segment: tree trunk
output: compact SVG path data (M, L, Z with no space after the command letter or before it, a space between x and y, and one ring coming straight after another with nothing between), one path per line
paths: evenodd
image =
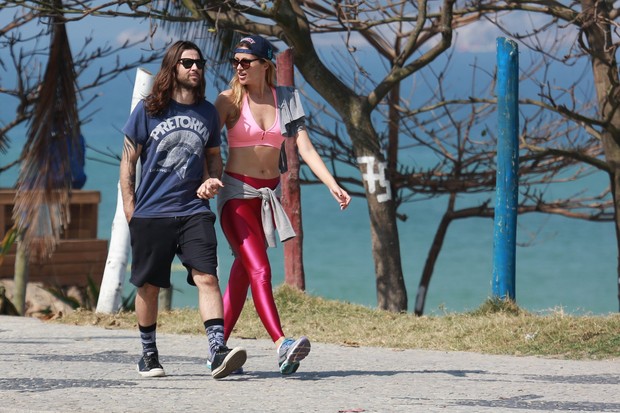
M617 61L615 57L616 49L611 43L612 35L608 7L607 3L594 0L582 0L581 5L584 16L581 26L586 36L588 45L582 45L590 54L599 113L600 117L609 123L601 133L606 162L609 166L609 171L611 182L611 188L614 204L614 216L618 254L617 279L618 298L620 310L620 216L618 212L620 207L620 90Z
M282 205L292 224L296 237L284 243L284 262L285 284L305 291L305 276L303 262L303 234L301 204L301 195L299 177L300 162L296 142L293 138L286 138L284 150L285 150L288 164L288 171L282 174L281 178L282 196ZM278 85L285 86L294 86L293 52L288 48L277 56L277 77Z
M377 294L377 304L380 309L396 312L407 312L407 294L402 271L399 239L394 204L393 200L387 201L378 201L377 196L367 192L369 209L372 250L375 267Z
M130 243L130 236L127 221L123 209L122 199L119 182L117 185L117 202L115 214L112 222L111 235L106 263L101 283L99 296L97 301L96 312L103 313L114 313L120 310L121 304L121 297L131 248Z
M617 249L618 253L617 260L618 261L617 268L617 295L619 306L619 313L620 311L620 216L618 212L620 208L620 148L616 145L608 145L614 139L605 139L605 149L607 162L612 165L611 161L613 158L613 171L611 175L611 186L614 205L614 217ZM607 146L611 146L608 150Z
M396 312L407 311L407 294L402 271L399 236L397 227L395 202L392 196L391 185L386 176L387 163L384 159L377 143L379 139L373 139L372 132L373 130L368 117L357 116L355 121L359 123L358 129L350 126L349 134L352 138L355 149L358 155L357 160L364 183L369 212L372 250L375 267L377 294L377 304L380 309Z
M14 274L14 290L13 303L20 315L25 315L26 303L26 292L29 279L29 267L28 269L29 255L26 246L19 235L17 241Z
M425 302L426 297L436 262L443 245L447 232L449 226L452 221L452 213L454 210L456 195L455 193L451 193L449 198L447 211L444 214L436 232L424 266L416 297L414 312L416 316L422 316L424 312Z
M158 296L158 307L159 311L170 311L172 307L171 305L172 301L173 287L171 284L170 288L160 288Z

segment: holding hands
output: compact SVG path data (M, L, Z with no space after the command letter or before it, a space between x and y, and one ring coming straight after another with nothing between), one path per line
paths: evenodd
M220 179L216 178L209 178L203 182L198 189L196 193L199 198L204 199L210 199L214 198L217 194L220 188L224 187L224 186Z

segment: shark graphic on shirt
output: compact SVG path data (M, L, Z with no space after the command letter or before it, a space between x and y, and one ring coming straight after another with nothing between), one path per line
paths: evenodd
M195 131L189 130L176 130L164 137L158 144L156 151L159 155L162 151L166 153L165 158L157 163L162 169L174 171L180 179L185 178L188 163L191 159L193 155L199 156L204 149L204 144Z

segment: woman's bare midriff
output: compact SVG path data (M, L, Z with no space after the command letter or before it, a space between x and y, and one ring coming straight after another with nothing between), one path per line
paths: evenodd
M228 158L226 162L225 171L244 175L256 178L268 179L280 177L279 164L280 149L268 146L253 146L249 147L229 148Z

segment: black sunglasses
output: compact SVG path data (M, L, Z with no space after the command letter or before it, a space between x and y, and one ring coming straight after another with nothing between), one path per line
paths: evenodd
M197 67L197 68L201 70L203 69L206 63L206 60L202 59L181 58L183 59L179 59L178 63L179 63L186 69L191 69L191 68L195 63Z
M234 58L230 58L230 62L233 67L235 68L239 66L240 64L243 69L248 69L251 65L252 62L259 60L264 60L260 58L252 59L245 59L239 60Z

